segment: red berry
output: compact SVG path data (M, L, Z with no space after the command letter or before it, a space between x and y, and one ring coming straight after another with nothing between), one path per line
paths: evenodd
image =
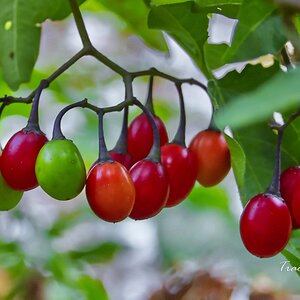
M282 172L280 179L280 190L282 198L284 199L290 211L293 223L293 228L300 228L300 219L295 217L295 213L297 213L297 212L293 207L292 202L294 202L294 193L298 185L300 185L300 167L296 166L298 167L291 167ZM298 206L297 202L300 200L299 195L295 197L295 198L299 200L295 200L296 203L293 205Z
M132 156L128 153L123 153L117 152L113 150L110 150L109 153L111 157L113 160L118 162L124 166L125 166L128 171L132 166L134 164Z
M249 252L259 257L270 257L275 255L285 248L290 238L292 224L291 221L291 217L288 208L283 199L277 196L269 194L258 194L249 201L243 211L240 222L240 232L243 243Z
M3 151L1 162L2 166L2 174L5 180L9 186L16 190L26 191L34 188L38 186L37 179L35 173L35 165L38 153L44 144L48 141L46 137L43 133L28 132L22 129L10 138Z
M134 162L136 162L144 158L148 155L153 144L153 130L150 122L147 116L143 113L134 119L131 123L128 129L128 152L132 155ZM160 139L160 145L162 146L168 142L168 136L167 131L163 123L159 117L154 116L155 122L158 127L159 131Z
M292 214L293 226L294 229L300 228L300 185L297 185L296 184L294 191L290 208L291 214ZM300 182L298 183L300 184Z
M118 222L128 217L133 207L135 199L135 191L133 182L129 173L124 166L117 162L103 162L105 163L96 164L88 175L86 186L86 193L89 204L94 213L100 218L109 222Z
M190 150L185 147L181 146L177 144L165 144L161 149L161 153L162 163L167 173L169 181L170 189L169 196L166 205L168 207L174 206L178 204L186 198L192 189L195 183L197 175L197 161L195 155Z
M150 160L143 160L138 162L131 168L130 173L132 177L134 184L136 193L136 197L134 206L132 211L130 217L137 220L146 219L154 216L160 212L166 203L169 191L169 185L167 176L163 166L159 163L154 162Z
M189 147L190 150L196 155L197 159L198 168L197 181L202 185L206 187L213 186L217 184L222 181L229 171L231 166L230 157L230 152L226 140L224 136L221 132L213 130L208 129L197 134L192 141Z

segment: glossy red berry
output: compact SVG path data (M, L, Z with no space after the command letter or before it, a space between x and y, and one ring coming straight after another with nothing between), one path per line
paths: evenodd
M133 182L129 173L124 166L117 162L105 162L96 164L90 172L89 172L86 184L86 193L89 204L94 213L100 218L109 222L118 222L128 217L133 207L135 199L135 191Z
M111 157L113 160L118 162L124 166L125 166L128 171L132 166L134 163L132 156L128 153L122 153L112 150L110 150L109 153Z
M46 137L43 133L37 133L29 131L21 130L11 137L5 147L3 151L2 158L2 174L5 180L9 186L16 190L24 191L32 189L38 186L37 178L35 174L35 165L38 153L44 144L48 141Z
M153 129L147 115L143 113L135 118L131 123L128 129L128 152L132 155L134 162L136 162L148 156L148 155L153 144ZM155 122L159 130L160 140L160 145L162 146L168 142L168 136L167 131L163 123L159 117L154 116Z
M134 184L136 193L136 197L134 206L132 211L130 217L137 220L146 219L154 216L160 212L165 205L168 197L169 189L169 185L167 176L163 166L159 163L148 160L143 160L138 162L131 168L130 173L132 177Z
M283 199L277 196L269 194L258 194L249 201L245 207L240 220L240 232L243 243L249 252L258 257L270 257L275 255L285 248L289 240L292 226L291 217L288 208Z
M280 190L282 198L284 199L290 211L293 223L293 228L300 228L300 219L295 217L295 213L297 213L298 212L294 209L292 204L294 196L294 193L298 185L300 185L300 167L296 166L298 167L291 167L282 172L280 179ZM297 196L295 198L295 202L294 206L296 207L299 206L297 202L300 201L299 195L297 192Z
M290 204L290 211L292 215L293 224L293 228L296 229L300 228L300 186L300 182L299 181L297 186L296 184L294 191L291 203Z
M166 206L169 207L176 205L185 199L191 191L195 183L197 175L197 161L194 153L193 153L187 148L177 144L165 144L161 149L161 155L162 163L166 170L170 186L170 190Z
M189 147L190 150L196 155L197 159L198 168L197 181L202 185L206 187L213 186L221 182L228 173L231 167L230 154L229 148L227 144L226 140L224 136L221 132L213 130L208 129L197 134L192 141Z

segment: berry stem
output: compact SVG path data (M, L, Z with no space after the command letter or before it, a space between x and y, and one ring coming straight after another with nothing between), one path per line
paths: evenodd
M279 127L281 128L278 128L277 145L276 150L276 155L275 166L273 175L272 180L269 186L266 191L266 193L272 194L275 195L280 196L280 183L281 163L281 147L284 129L283 131L283 127Z
M67 138L63 135L61 128L61 122L64 115L70 110L77 107L86 107L87 101L87 99L84 99L84 100L71 104L67 106L63 109L60 111L55 120L53 130L52 140L63 140Z
M39 116L38 112L39 110L39 102L42 91L49 86L49 82L46 80L42 80L40 83L40 84L34 97L34 98L30 114L27 125L25 128L26 131L33 131L37 133L41 133L41 131L39 125Z
M216 110L216 108L214 104L213 104L211 100L212 109L212 113L211 118L208 128L208 130L210 130L220 132L220 131L216 125L215 122L214 118Z
M124 109L124 111L122 127L120 136L114 148L113 149L115 152L124 154L128 152L128 110L129 110L127 105Z
M103 120L104 116L104 112L101 108L98 114L99 128L99 156L97 162L97 163L101 163L109 161L113 161L107 149L104 136L104 124Z
M158 128L155 122L155 120L153 114L139 101L135 98L133 101L133 103L141 109L147 116L151 124L153 131L153 144L149 154L146 158L155 162L161 162L160 140L160 137Z
M6 106L6 103L2 103L2 105L0 107L0 119L1 117L3 112Z
M155 113L153 103L153 85L154 77L152 74L149 79L148 91L147 98L145 105L145 106L148 110L149 111L154 115L155 115Z
M180 83L176 83L176 88L178 92L179 97L180 113L180 120L178 128L172 143L182 145L180 146L186 147L185 141L186 123L186 114L185 109L184 98L182 90L182 84Z

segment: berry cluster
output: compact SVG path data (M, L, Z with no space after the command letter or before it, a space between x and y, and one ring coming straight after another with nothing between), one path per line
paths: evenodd
M48 195L58 200L68 200L78 196L85 187L87 199L91 208L98 217L109 222L118 222L128 217L138 220L146 219L155 216L165 207L172 207L183 201L191 191L196 181L205 186L211 186L220 182L226 175L230 168L230 153L224 136L221 132L210 128L197 134L188 148L185 142L186 117L181 83L175 83L179 95L180 113L180 123L174 139L170 143L166 128L161 119L154 114L152 98L153 78L151 75L149 83L148 97L145 106L133 97L122 102L117 106L105 108L99 108L89 103L86 99L67 106L57 115L54 125L52 138L50 142L38 126L38 104L41 93L47 84L42 82L33 102L32 110L27 126L12 136L4 148L1 158L0 195L0 209L6 210L12 208L20 201L23 191L34 189L39 185ZM97 113L99 121L99 156L86 175L86 169L81 154L73 142L65 137L61 130L61 122L64 115L71 109L77 107L88 108ZM104 115L110 112L124 110L124 118L120 137L114 149L108 151L105 143L103 125ZM130 105L135 105L142 109L143 113L137 116L128 127L128 110Z
M129 216L137 221L155 216L165 207L171 207L180 203L189 195L197 179L203 186L211 186L220 182L226 175L230 168L230 155L226 141L222 133L210 128L197 134L188 148L185 144L185 134L186 120L182 87L181 83L175 83L179 96L180 112L180 122L177 132L173 141L169 143L168 133L161 119L154 114L152 98L153 76L150 76L148 95L145 107L136 98L126 99L117 106L106 108L99 108L89 104L86 99L65 107L58 115L54 124L52 141L48 141L45 135L40 129L38 123L38 108L39 98L43 89L47 84L42 82L34 100L30 117L26 127L12 136L4 148L1 158L1 183L4 188L2 194L14 194L14 201L1 197L0 209L8 209L14 207L22 197L22 192L35 188L39 185L49 195L55 199L62 200L74 199L86 185L86 194L88 202L91 208L98 217L109 222L118 222ZM89 108L98 114L99 122L99 157L91 167L87 175L82 157L74 143L63 135L61 131L61 121L66 112L77 107ZM114 149L107 151L104 138L103 119L106 113L124 109L124 118L120 137ZM137 116L128 127L128 109L129 105L136 105L142 109L143 113Z

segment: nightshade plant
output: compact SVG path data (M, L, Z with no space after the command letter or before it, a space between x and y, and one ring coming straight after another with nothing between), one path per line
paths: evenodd
M290 243L287 248L283 249L289 241L292 221L295 230L298 226L300 194L297 169L290 169L300 164L300 152L297 147L300 124L296 118L300 113L291 114L300 104L299 70L298 65L300 46L299 37L300 27L299 6L296 2L259 0L247 1L168 1L160 0L146 1L148 14L148 27L166 32L188 53L207 80L207 85L193 79L180 79L153 68L141 71L129 72L99 52L90 41L79 7L79 1L68 0L82 43L82 49L47 78L41 81L40 85L25 98L5 95L1 100L1 112L8 105L15 103L33 103L28 125L24 130L16 134L5 147L1 160L1 171L4 179L13 189L23 191L37 187L37 180L46 192L57 199L66 200L76 196L84 187L85 168L75 145L61 135L54 134L53 140L49 142L39 129L37 114L39 101L42 91L82 57L91 56L118 74L123 79L125 90L125 99L115 106L110 108L98 107L85 100L73 106L91 109L100 117L99 158L89 171L86 191L89 202L94 212L106 221L117 222L128 216L135 219L142 219L154 216L162 209L179 203L187 196L195 180L195 172L200 185L209 186L217 184L224 178L232 165L243 205L248 202L241 220L241 235L247 249L256 256L269 257L281 251L296 266L300 256L292 232ZM10 37L10 24L1 13L5 26L0 29L0 41L4 40L8 43L1 53L1 65L7 82L13 89L29 79L37 54L36 47L39 34L38 30L30 36L36 43L23 45L25 50L22 56ZM207 129L197 134L187 149L185 142L185 115L182 89L185 84L197 85L209 94L213 107L212 123ZM153 79L159 77L173 82L179 95L181 112L180 125L174 140L170 143L163 123L154 113L152 102ZM101 195L96 195L99 176L109 167L115 168L120 181L125 180L128 188L128 205L117 214L107 215L107 207L102 205ZM46 175L53 168L46 164L47 147L51 155L57 151L62 155L60 148L68 149L68 154L75 162L70 171L60 160L60 156L53 154L64 174L77 171L78 178L70 183L64 182L68 187L59 191L53 188L56 179ZM213 44L208 37L208 25L213 13L238 20L231 43ZM107 152L103 136L103 115L124 110L124 118L120 138L115 148ZM69 11L60 0L56 0L62 9L60 14L56 14L51 8L51 0L43 3L43 14L28 15L28 23L38 24L48 18L57 19L65 17ZM133 93L133 85L135 78L149 76L149 87L146 107L142 106ZM227 73L221 78L217 78L214 71L225 65L242 61L246 65L241 72L233 71ZM31 155L27 156L24 166L20 163L19 154L10 151L16 139L19 144L19 134L24 147ZM273 172L274 158L270 153L275 153L276 137L274 130L278 132L277 158L283 148L282 161L277 159L274 176L275 187L262 194L268 188ZM133 105L141 107L145 111L128 126L128 108ZM177 168L175 158L182 161L189 171L190 178L176 178ZM279 126L267 126L274 112L280 112L286 122ZM161 50L165 47L150 35L143 33L144 39ZM282 176L281 197L279 191L280 163L285 171ZM271 66L264 68L263 63L267 54L271 55ZM265 214L273 209L276 220L266 220ZM223 132L226 126L230 126L232 138ZM264 234L256 242L255 235L263 228ZM278 225L279 235L273 232L273 223ZM110 2L104 1L104 5L116 10ZM7 6L9 12L23 7L15 7ZM23 181L15 178L18 174L23 174ZM118 14L125 18L131 19L117 10ZM287 43L293 46L293 51L289 51ZM259 224L259 228L253 228L252 223ZM296 189L286 196L286 191ZM14 19L11 26L18 26ZM177 182L183 182L179 190ZM276 219L281 219L281 228ZM281 147L281 135L284 131L283 139ZM18 173L14 171L22 166ZM197 164L197 173L193 168ZM131 3L141 3L136 0ZM56 143L58 147L51 148ZM255 216L256 220L248 216Z

